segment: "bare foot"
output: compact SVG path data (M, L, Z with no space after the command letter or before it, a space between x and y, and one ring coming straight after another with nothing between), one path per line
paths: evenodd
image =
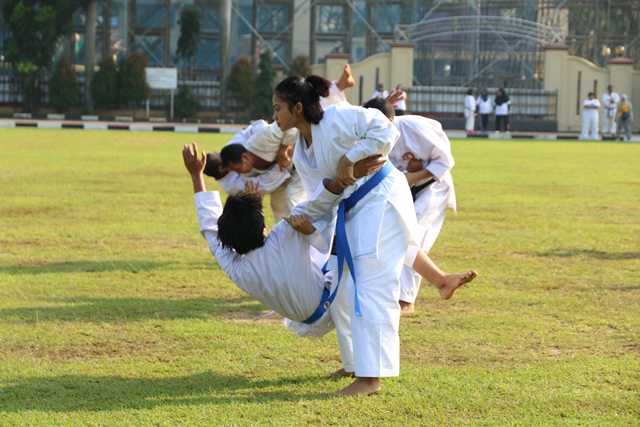
M474 270L472 270L463 274L449 274L445 276L445 277L439 286L436 286L442 298L446 300L451 298L457 289L463 285L470 282L476 278L479 274Z
M345 64L343 73L340 78L336 84L341 92L348 88L355 86L355 80L351 73L351 69L349 64Z
M365 395L369 395L377 393L381 390L381 387L379 378L363 377L357 377L355 381L351 384L343 389L335 393L334 395L339 396L348 396Z
M404 315L411 314L415 312L415 307L414 303L407 302L402 300L399 301L399 302L401 310L401 315Z
M329 374L329 376L334 377L353 377L355 376L354 372L349 372L347 371L343 368Z

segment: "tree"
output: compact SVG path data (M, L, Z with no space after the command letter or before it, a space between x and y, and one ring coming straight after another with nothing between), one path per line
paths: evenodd
M39 89L41 70L52 66L52 60L58 43L61 37L71 32L73 15L81 2L77 0L3 0L1 8L4 20L10 31L10 36L4 40L4 48L9 61L13 64L23 90L24 96L23 110L27 112L36 112L39 105Z
M57 112L62 113L66 113L78 103L78 93L79 93L75 71L71 63L67 59L63 58L57 64L55 73L53 77L49 82L49 95L52 105Z
M273 114L273 105L272 101L274 88L274 82L276 75L276 73L273 67L273 60L271 52L267 50L260 56L259 67L259 74L256 80L254 102L255 112L258 117L267 120L271 118Z
M111 57L106 57L99 65L99 70L95 75L91 83L90 89L95 105L100 109L116 109L119 105L119 96L120 92L119 83L119 76L115 65Z
M250 106L254 93L253 68L249 57L244 56L237 60L232 69L229 77L227 81L227 86L240 106L246 108Z
M150 89L146 81L146 76L145 69L148 65L148 60L146 56L138 52L134 52L128 56L122 65L120 72L121 78L121 100L124 105L133 106L134 110L137 110L138 105L149 97Z
M176 53L180 58L185 58L189 60L189 78L193 79L194 58L197 52L198 44L200 37L201 30L200 13L197 7L190 6L181 8L180 17L178 22L180 25L180 35L177 48Z
M290 71L288 76L299 76L306 77L309 75L314 74L310 64L310 60L309 56L301 54L295 57L292 63Z

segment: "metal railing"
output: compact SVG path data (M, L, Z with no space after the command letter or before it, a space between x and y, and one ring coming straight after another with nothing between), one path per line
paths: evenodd
M447 116L461 116L464 112L464 100L468 89L456 87L421 87L406 88L408 109L413 113ZM555 120L557 116L557 91L549 91L534 89L505 89L511 101L510 113L513 118L520 118L546 120ZM496 89L488 88L490 100L495 98ZM474 93L474 97L478 97L478 93Z
M406 89L407 95L408 110L413 113L452 117L461 116L464 111L464 99L466 95L466 89L458 87L417 86ZM511 89L506 91L511 100L511 115L515 118L520 118L544 120L556 120L558 92L535 89ZM178 85L187 85L199 101L201 111L217 111L220 107L220 83L216 81L180 81ZM6 72L0 72L0 105L11 105L19 109L23 101L23 96L15 76ZM168 90L151 90L150 107L155 110L163 110L169 102L170 94ZM48 94L48 81L42 78L40 90L41 96L40 105L45 108L50 106ZM79 90L78 107L82 107L85 101L84 74L77 74ZM233 112L237 107L237 103L231 93L227 105ZM490 99L494 99L496 89L489 88Z

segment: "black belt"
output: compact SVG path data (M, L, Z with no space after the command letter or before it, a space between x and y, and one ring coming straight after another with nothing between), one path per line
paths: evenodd
M413 200L414 201L416 200L417 196L418 193L422 190L437 181L433 178L423 184L419 185L416 185L410 188Z

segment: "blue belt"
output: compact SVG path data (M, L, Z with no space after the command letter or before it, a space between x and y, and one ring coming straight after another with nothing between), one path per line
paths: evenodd
M334 291L330 294L328 289L324 289L319 306L311 316L301 323L311 324L318 320L330 306L336 296L341 278L344 264L346 262L350 270L350 274L354 282L355 298L355 307L356 315L360 317L362 316L356 288L356 279L353 261L348 242L345 223L345 214L357 204L361 199L381 182L394 168L391 162L387 162L380 170L354 192L351 196L340 203L338 210L338 216L336 228L336 238L338 265L338 280L336 285Z

